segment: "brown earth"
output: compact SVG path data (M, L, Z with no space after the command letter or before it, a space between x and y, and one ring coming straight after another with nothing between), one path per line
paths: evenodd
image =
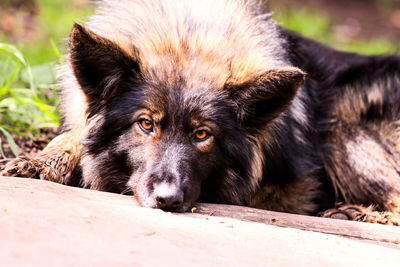
M33 139L29 137L25 136L26 137L19 136L15 134L11 134L17 146L17 151L19 155L27 156L31 156L44 149L44 148L58 133L57 129L52 128L40 129L41 136ZM0 133L0 139L2 148L4 153L6 157L5 159L0 159L0 171L4 165L11 159L15 157L10 148L10 145L6 141L6 139L4 135Z

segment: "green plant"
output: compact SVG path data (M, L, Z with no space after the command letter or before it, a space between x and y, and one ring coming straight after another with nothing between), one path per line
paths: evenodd
M59 118L55 107L58 102L58 96L56 91L54 66L51 64L41 65L30 67L21 52L15 46L4 43L0 43L0 134L4 135L13 153L17 156L16 146L11 133L21 136L28 136L33 139L40 135L40 128L53 127L58 127L59 123ZM4 152L0 143L0 154L4 157Z

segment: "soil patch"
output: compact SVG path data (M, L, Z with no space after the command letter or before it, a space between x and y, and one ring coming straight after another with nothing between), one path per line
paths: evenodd
M19 155L28 156L32 156L44 149L47 144L55 137L58 135L58 130L54 128L46 128L40 130L41 136L32 140L30 137L22 137L15 134L11 134L17 146L17 151ZM0 170L4 166L6 162L15 157L10 148L10 145L8 144L4 135L0 135L1 142L3 151L6 157L5 159L0 159Z

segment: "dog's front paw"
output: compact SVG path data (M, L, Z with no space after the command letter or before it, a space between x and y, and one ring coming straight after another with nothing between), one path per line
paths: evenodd
M3 176L17 177L32 178L39 178L37 173L40 173L40 165L38 161L36 160L25 157L19 157L6 164L4 168L1 172L0 174Z
M33 178L37 179L50 180L54 179L56 175L55 174L51 167L47 165L43 162L39 160L26 157L18 157L5 165L4 169L0 173L1 176L19 177L28 178Z
M375 211L370 207L365 207L357 205L343 205L341 206L327 210L318 215L322 217L328 218L350 220L364 222L375 223L400 226L400 216L396 214L389 212L381 212Z

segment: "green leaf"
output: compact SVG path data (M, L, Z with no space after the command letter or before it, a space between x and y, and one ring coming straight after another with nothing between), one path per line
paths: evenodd
M33 125L32 124L33 129L51 128L58 128L59 126L59 124L54 122L44 122L40 123L37 124Z
M5 159L6 158L5 154L3 150L1 138L0 140L0 153L3 159L4 158Z
M0 51L4 51L9 53L19 60L22 64L26 66L26 62L23 55L22 54L14 45L4 43L0 43Z
M50 39L51 46L53 50L53 51L55 54L59 59L62 59L62 56L53 38Z
M32 77L34 77L35 83L38 84L54 84L56 81L56 76L54 68L52 64L45 64L41 65L31 66L32 67L26 69L21 72L21 78L24 82L28 83L32 83L31 82ZM30 69L31 73L29 71Z
M3 133L6 138L7 142L10 146L10 148L12 152L15 156L16 157L18 157L17 147L14 141L14 140L8 131L7 131L2 127L0 127L0 131Z
M6 88L10 88L11 85L15 80L20 71L21 67L20 64L17 64L14 68L12 72L9 76L10 77L6 78L4 87Z

